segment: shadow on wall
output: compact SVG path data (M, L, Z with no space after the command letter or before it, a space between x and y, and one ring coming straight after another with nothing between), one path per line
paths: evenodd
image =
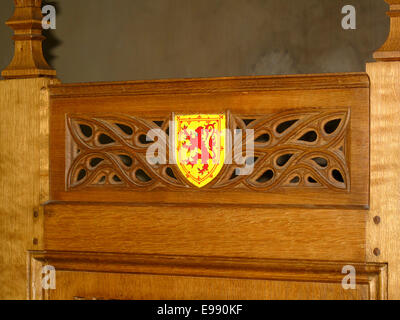
M46 39L43 43L43 53L46 60L49 64L50 65L54 68L54 61L57 57L54 52L55 50L58 46L62 46L63 42L57 37L55 32L52 31L54 30L49 29L47 30L43 30L43 34L46 38ZM56 9L57 17L58 17L62 14L62 10L60 4L59 6L59 1L43 1L43 6L47 5L51 5L55 7Z
M0 72L7 67L11 61L13 54L13 43L12 39L13 33L11 29L4 24L6 20L11 17L14 9L13 1L1 1L0 6Z

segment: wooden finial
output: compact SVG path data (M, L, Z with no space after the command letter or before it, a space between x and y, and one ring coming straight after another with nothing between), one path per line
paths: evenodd
M56 71L49 66L43 55L42 46L42 42L45 38L42 34L42 17L41 6L42 0L14 0L15 6L15 11L12 17L5 23L14 30L14 34L13 39L15 43L15 50L13 59L9 66L2 72L2 76L6 79L26 78L45 77L56 77Z
M377 50L374 54L374 58L379 61L400 61L400 0L385 0L390 6L390 11L387 13L390 18L390 32L388 38L381 48Z

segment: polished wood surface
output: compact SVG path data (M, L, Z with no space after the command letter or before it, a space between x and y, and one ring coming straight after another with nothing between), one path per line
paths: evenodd
M8 67L1 72L4 79L21 79L43 77L56 77L56 71L50 67L43 56L42 47L42 42L45 38L42 34L42 15L41 8L42 0L14 0L15 6L15 11L12 17L5 23L15 31L13 39L15 43L14 55L13 59Z
M48 176L48 101L47 86L54 81L43 78L41 79L12 80L0 81L0 187L0 269L0 281L1 285L0 294L0 299L24 299L26 295L26 250L36 248L33 244L34 234L41 234L44 230L35 222L34 212L38 212L40 204L48 200L49 193Z
M151 254L192 255L261 258L300 259L365 261L365 234L366 212L351 210L323 210L292 208L268 209L222 206L196 207L192 206L182 207L148 205L144 206L99 204L77 205L63 203L44 206L44 227L46 231L43 240L43 249L50 250L100 252L117 252Z
M335 263L330 262L282 260L248 259L178 256L134 255L80 253L50 252L31 252L30 266L31 284L31 298L40 299L204 299L256 299L260 300L273 299L386 299L386 265L349 262ZM55 267L57 274L57 289L42 291L38 281L38 273L44 263ZM351 265L355 268L357 276L357 285L355 290L343 290L342 285L343 276L342 269L344 265Z
M368 247L367 252L368 261L388 262L389 274L389 299L400 299L400 240L399 236L400 230L399 208L400 204L400 184L398 175L400 166L397 155L400 151L400 131L399 127L400 115L400 89L399 85L400 69L400 62L380 62L367 64L367 70L371 80L371 157L371 209L368 221L367 238Z
M295 205L367 209L368 205L369 167L368 155L369 145L369 82L366 74L344 74L239 78L181 80L71 85L59 85L51 87L51 130L50 135L52 200L63 201L96 201L153 203L198 203L258 205ZM131 141L126 146L123 133L104 124L105 120L127 124L132 127L143 126L138 135L155 126L154 121L166 121L174 113L190 113L194 111L201 113L214 113L229 112L240 119L274 117L284 122L287 116L297 119L313 114L312 120L305 120L288 135L294 138L305 134L308 130L315 131L321 139L324 135L321 128L324 119L341 118L343 125L335 139L328 143L333 149L324 151L318 143L310 142L285 145L284 141L269 149L256 148L259 157L288 148L301 147L303 152L315 152L314 156L326 153L335 155L338 151L343 162L340 166L344 183L332 183L330 178L323 178L323 172L331 172L318 166L311 168L315 175L314 184L303 186L286 185L284 179L274 183L272 188L257 188L256 176L240 182L252 188L243 188L234 181L229 185L232 166L225 166L217 178L221 181L199 190L183 183L175 164L170 166L177 179L172 183L164 183L172 180L165 174L160 176L158 167L150 167L144 158L147 146L139 144L130 149ZM124 183L103 184L105 177L97 176L97 169L87 168L87 178L82 185L76 184L81 168L90 160L82 159L83 163L76 163L75 158L108 156L121 149L132 158L137 157L151 180L160 184L146 188L151 183L143 183L143 189L138 188L140 181L130 181L128 172L123 170L123 164L106 167ZM96 140L77 145L78 141L90 141L83 137L78 137L76 129L81 123L100 129L91 135L95 138L103 134L117 142L101 148ZM256 164L254 175L261 175L266 168ZM273 124L265 130L273 130ZM280 136L274 132L276 139ZM338 162L332 158L331 163Z

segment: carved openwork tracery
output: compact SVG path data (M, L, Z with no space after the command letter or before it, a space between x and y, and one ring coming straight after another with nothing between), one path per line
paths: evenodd
M348 109L339 109L322 111L313 109L306 111L293 110L267 115L238 115L227 112L227 127L232 131L236 129L254 129L254 156L247 158L243 165L237 165L234 160L232 164L226 164L216 178L201 190L244 189L264 192L279 189L307 188L332 190L346 192L350 190L350 178L347 155L347 137L350 114ZM67 118L66 186L68 190L99 187L116 188L125 190L148 191L156 189L181 190L198 190L183 177L176 164L150 164L146 159L147 148L155 142L145 138L149 129L159 129L165 132L165 140L167 159L169 158L169 125L172 120L172 114L163 119L142 118L119 114L105 115L80 115L69 114ZM255 167L249 175L237 175L246 164L253 163ZM241 142L245 154L245 134Z

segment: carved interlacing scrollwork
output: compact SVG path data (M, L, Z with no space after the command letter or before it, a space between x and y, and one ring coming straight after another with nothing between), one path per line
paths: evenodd
M246 158L244 164L238 166L234 160L232 164L225 164L218 176L211 183L199 190L232 189L244 189L258 191L268 191L283 188L288 190L295 188L324 188L340 191L348 191L350 187L350 180L346 149L347 134L350 114L347 109L324 110L315 110L299 111L292 110L269 115L238 115L227 112L227 127L231 129L254 130L254 156ZM67 116L67 189L71 189L105 187L147 191L155 189L182 190L198 190L183 177L176 164L150 164L146 159L147 148L155 141L147 141L146 134L151 129L159 129L165 132L165 143L167 147L167 158L169 158L169 125L172 115L163 119L140 118L117 114L109 115L80 115ZM254 164L254 168L249 174L239 175L246 165ZM246 154L245 134L241 140L235 142L243 147L242 157Z

